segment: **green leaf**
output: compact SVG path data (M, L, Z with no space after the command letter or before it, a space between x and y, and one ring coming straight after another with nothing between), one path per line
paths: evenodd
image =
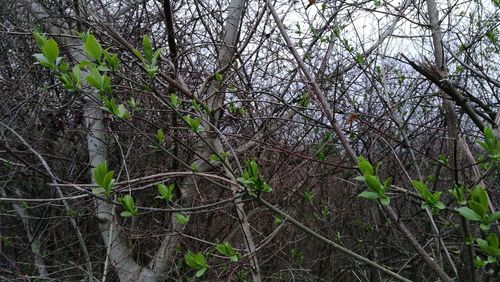
M171 184L167 186L166 185L162 183L158 183L157 186L159 192L161 196L155 198L159 198L163 199L168 202L172 201L173 195L173 191L175 187L175 184Z
M443 210L445 207L444 203L440 201L438 201L434 203L434 207L440 210Z
M479 256L476 256L474 262L475 267L477 268L481 268L487 265L488 263L487 261L483 261Z
M365 58L363 54L359 53L358 52L355 56L355 61L359 64L361 65L365 63Z
M192 99L194 100L191 100L191 107L195 110L200 111L200 107L198 103L197 104L196 100Z
M363 176L357 176L353 179L360 181L365 182L365 177Z
M145 61L143 56L141 54L137 49L133 49L132 52L137 58L143 62Z
M312 204L313 200L313 194L309 191L305 191L303 195L304 202L307 204Z
M102 186L106 191L110 191L114 182L113 176L114 172L115 171L109 171L104 177L102 181Z
M152 64L153 54L153 50L151 42L148 36L144 34L143 39L143 48L144 56L149 64Z
M465 218L472 221L481 221L482 219L476 212L471 209L467 207L462 207L457 209L457 211Z
M251 174L250 175L254 177L258 177L259 175L259 169L257 164L255 160L253 160L249 162L249 166Z
M158 48L153 54L152 61L151 59L151 64L156 65L157 63L157 61L161 54L164 50L164 48Z
M274 221L272 222L276 225L280 225L283 221L283 220L282 218L278 216L274 216Z
M115 180L112 178L114 173L114 171L108 171L107 165L106 162L98 164L95 168L94 168L92 172L95 183L101 187L102 188L102 192L107 196L110 194ZM96 190L96 192L101 192L101 190Z
M125 217L131 217L134 215L128 211L122 211L120 214L120 216Z
M381 196L380 201L383 206L386 206L390 204L390 198L389 198L386 196L383 197L382 198Z
M486 192L484 188L480 186L476 186L471 192L471 201L472 201L476 202L486 210L488 209L488 197Z
M172 106L172 107L177 108L179 104L178 98L173 92L170 96L170 102Z
M93 177L96 184L101 185L102 185L104 177L108 172L107 164L108 163L104 162L99 164L92 170Z
M90 62L86 60L83 61L81 61L78 65L79 67L84 69L89 68L94 65Z
M438 191L440 192L436 192L432 194L430 198L431 198L431 202L434 203L440 200L440 198L442 194L442 192Z
M118 107L118 112L117 116L120 118L125 119L130 119L131 117L130 113L129 112L126 108L124 104L120 104Z
M385 179L383 183L383 187L386 188L387 188L391 185L392 179L393 178L389 177Z
M366 174L365 177L365 182L368 187L370 190L379 194L384 191L381 184L380 181L377 176L370 175Z
M492 222L496 221L500 219L500 211L499 211L492 213L489 217L489 221Z
M499 240L495 233L490 233L487 238L488 244L490 246L497 249L499 245Z
M54 68L54 65L50 63L48 59L44 55L40 53L37 53L33 55L38 62L38 63L44 67L49 68Z
M97 69L98 68L92 67L90 72L88 76L87 74L86 80L89 84L91 86L95 88L100 91L103 91L103 80L101 75Z
M426 200L431 196L426 184L422 182L416 180L412 180L411 183L415 190Z
M100 187L96 188L94 188L92 189L92 193L97 194L97 195L101 194L105 192L104 188Z
M375 200L379 198L380 197L378 193L367 191L365 191L361 193L357 196L370 200Z
M221 74L217 72L214 74L214 76L215 80L220 82L224 79L223 78L222 74Z
M489 230L491 225L487 222L482 222L480 225L480 229L483 231L487 231Z
M35 39L35 41L39 50L43 50L44 47L47 40L45 36L44 35L37 32L33 32L33 35Z
M79 66L77 65L75 65L72 70L72 72L76 79L77 77L78 81L80 81L81 75L82 73Z
M97 68L98 70L103 72L107 72L111 71L111 69L105 66L101 65L100 64Z
M236 262L239 260L239 255L238 253L234 251L233 247L227 242L225 242L216 246L216 250L221 254L225 256L230 258L231 261Z
M198 117L192 118L188 115L187 115L183 117L183 119L194 132L199 132L203 130L203 127L201 127L201 121Z
M99 61L101 58L103 51L101 46L97 40L96 39L94 35L91 34L87 36L87 37L84 44L84 48L88 56L93 59L97 61Z
M482 218L485 218L487 210L487 207L482 206L482 205L477 202L473 201L469 201L468 204L471 209Z
M188 220L189 222L189 217L179 213L175 213L174 215L176 219L176 220L179 224L183 225L187 224Z
M207 268L202 268L198 270L195 275L197 278L201 277L206 272Z
M370 175L373 175L374 173L373 167L368 160L361 156L359 156L358 159L358 167L361 172L364 176L366 174Z
M483 133L484 133L485 141L489 149L492 149L493 145L494 145L496 140L495 136L491 127L487 126L486 128L485 126Z
M54 39L50 39L46 41L42 51L45 56L47 59L51 64L55 64L56 62L56 60L59 54L59 50L58 45Z
M136 216L137 214L137 209L135 206L134 200L132 196L130 195L126 195L118 200L120 201L120 202L125 210L125 211L121 213L121 215L127 217L132 216Z
M165 140L165 136L163 131L160 127L160 129L158 129L156 134L156 138L159 144L163 144Z
M238 176L237 181L245 185L254 185L255 183L256 182L252 179L250 179L243 177L239 177Z
M196 163L192 163L191 168L192 172L199 172L199 169L197 164Z
M198 277L202 276L208 268L208 264L206 263L205 256L201 253L192 253L191 251L187 251L189 252L185 255L185 261L188 266L192 269L197 270L196 275Z
M110 94L111 93L110 78L110 77L104 74L101 79L102 87L102 92L106 94Z
M151 78L154 78L156 76L158 69L158 67L153 65L148 64L148 65L145 66L145 69L148 74Z

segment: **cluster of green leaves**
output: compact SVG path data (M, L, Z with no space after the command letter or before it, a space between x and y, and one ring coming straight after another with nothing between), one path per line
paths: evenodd
M208 265L206 261L205 257L203 253L194 253L190 251L188 251L185 256L185 261L188 266L192 269L196 270L196 272L195 276L197 277L201 277L205 273L209 266Z
M209 108L206 104L202 104L200 105L196 100L192 99L191 102L191 108L196 111L201 112L199 111L203 111L207 113L210 113L210 109Z
M368 187L368 191L363 192L358 196L365 198L369 200L379 200L382 205L388 205L390 202L390 198L386 195L385 191L390 185L391 178L387 178L383 183L380 181L379 177L373 167L368 160L361 156L358 159L358 168L363 175L356 177L356 180L363 181L366 185Z
M471 192L470 190L470 196L467 202L468 207L461 207L456 210L465 218L472 221L476 221L480 222L480 229L487 232L490 228L490 224L500 219L500 211L492 213L489 212L488 199L487 193L484 188L480 186L476 186Z
M191 269L196 270L195 276L198 278L204 275L204 273L208 270L209 266L207 262L204 254L200 252L194 253L189 250L188 251L185 256L185 262ZM240 253L234 250L234 249L229 242L224 242L216 245L215 249L219 254L228 258L232 262L238 262L241 258Z
M114 172L113 170L109 171L106 162L105 162L98 164L92 171L93 178L95 183L101 187L93 189L93 193L97 194L101 194L102 192L108 198L112 190L113 184L115 183L115 179L113 179Z
M71 71L69 65L63 61L63 57L59 57L59 48L57 42L53 39L47 39L44 35L34 31L33 35L35 39L37 46L42 53L37 53L33 55L39 64L44 67L49 69L54 72L55 76L62 84L64 88L70 91L76 91L82 88L80 79L81 75L81 71L79 66L75 65Z
M313 199L314 197L312 193L312 192L305 190L307 191L304 191L303 195L303 199L306 204L311 204L313 203Z
M131 117L130 113L129 112L124 105L125 104L116 105L116 104L113 98L108 98L110 97L103 96L102 98L104 105L104 109L110 113L122 119L130 119Z
M158 191L160 195L161 196L154 197L157 198L162 199L167 202L171 202L173 198L174 194L173 192L175 188L175 184L173 183L169 185L168 186L163 183L158 183L157 186Z
M477 268L483 267L488 264L497 262L497 257L500 256L499 239L495 233L490 233L486 238L486 240L478 238L476 241L479 248L487 257L486 261L482 259L477 255L475 259L475 264Z
M115 179L113 178L114 172L113 170L109 171L106 162L104 162L99 164L93 169L92 173L94 181L100 187L93 189L93 193L98 194L103 193L105 197L109 197L111 193ZM121 216L126 217L136 216L138 211L135 205L133 197L130 195L126 195L118 200L122 206L124 210L121 214Z
M173 108L176 108L181 104L177 96L173 93L170 96L170 103Z
M129 119L132 117L124 104L117 105L115 101L111 96L111 89L110 78L106 73L110 71L116 71L118 67L119 61L117 54L111 54L108 50L104 50L93 34L86 33L81 34L83 42L83 48L86 55L90 61L86 61L79 64L88 68L90 71L86 78L87 83L97 90L100 94L104 105L104 109L115 116L122 119Z
M102 75L97 66L93 65L87 65L90 69L90 71L86 78L86 80L90 86L91 86L99 91L99 93L105 97L111 94L110 77L104 73Z
M120 204L121 203L123 210L120 215L123 217L129 217L136 216L138 212L138 211L133 198L131 195L125 195L124 197L120 198L119 199Z
M462 207L457 209L460 215L469 220L480 223L480 229L484 232L488 232L492 224L500 219L500 211L492 212L489 208L487 191L481 186L476 186L472 189L467 189L461 186L455 186L453 189L449 190L452 195ZM478 247L482 254L486 256L486 260L477 255L474 262L477 268L481 268L489 264L496 263L497 259L500 254L499 241L498 236L494 233L490 233L484 238L475 238ZM495 136L491 127L484 128L484 142L477 142L484 148L488 155L489 161L485 163L486 167L491 166L498 166L500 159L500 140ZM473 243L474 239L468 242Z
M217 245L216 248L216 249L221 255L225 256L230 259L230 261L234 262L238 262L240 259L240 254L234 250L230 243L226 242L224 242L222 243Z
M138 50L134 49L133 52L136 57L141 60L145 69L147 73L151 78L155 77L158 71L158 59L163 51L163 47L156 50L153 50L152 44L150 38L146 35L144 35L142 44L143 50L143 55Z
M445 208L445 205L440 200L442 193L443 192L437 192L431 193L425 183L415 180L413 180L412 183L413 188L417 191L424 201L422 205L423 210L424 209L429 208L434 212L436 212Z
M140 102L136 100L134 99L136 98L131 97L128 101L129 106L132 108L132 111L138 111L140 110L139 105L140 107Z
M33 55L40 65L46 68L53 70L57 70L57 67L60 63L62 61L62 57L59 57L59 50L57 42L53 39L48 39L44 35L37 32L33 33L37 46L42 53L37 53Z
M251 161L247 161L246 166L243 172L242 176L237 178L238 181L248 188L247 193L253 197L257 196L257 193L264 192L270 192L273 190L265 181L260 174L258 166L254 159Z
M56 78L62 83L63 87L71 92L73 92L81 89L82 87L81 81L80 79L82 75L81 69L80 69L79 65L74 65L72 71L69 71L69 66L67 63L63 62L59 67L60 73L56 75Z
M201 119L198 117L194 117L193 119L190 115L187 115L183 116L183 119L190 128L195 132L199 132L203 131L203 127L201 125Z
M227 160L229 156L229 153L227 152L221 152L219 155L215 154L211 154L210 157L210 161L214 163L217 162L222 162Z
M82 87L81 79L82 75L82 69L88 70L85 79L89 85L97 90L102 98L105 110L118 117L124 119L128 119L131 117L124 104L117 105L111 95L111 89L110 78L106 72L117 70L119 63L119 59L117 54L111 54L108 50L104 50L94 35L87 32L80 34L83 42L83 49L85 54L89 60L83 61L73 66L71 70L68 64L64 62L62 57L59 57L59 48L57 42L53 39L48 39L42 34L35 32L33 34L38 47L42 52L33 55L40 65L53 71L57 79L62 83L63 87L71 92L79 91Z
M239 114L240 116L244 116L246 113L246 109L243 107L238 107L236 103L234 101L230 101L229 104L229 112L233 114Z
M466 205L467 201L466 196L466 191L465 187L457 185L455 185L452 189L448 190L450 193L460 205Z
M490 127L485 127L483 132L484 136L484 142L482 141L478 142L486 151L488 154L488 156L491 161L494 165L499 165L500 163L500 139L496 138L494 134L493 129Z
M299 263L302 263L304 259L304 253L298 249L296 248L292 248L291 247L290 252L291 257Z
M108 50L104 50L94 35L89 33L83 33L81 35L83 42L83 49L89 61L80 62L80 66L87 68L89 72L85 79L91 87L95 88L100 94L104 105L104 109L110 113L122 119L128 119L131 117L124 104L116 105L115 99L111 97L111 79L106 73L110 71L116 71L119 63L119 59L117 54L111 54Z

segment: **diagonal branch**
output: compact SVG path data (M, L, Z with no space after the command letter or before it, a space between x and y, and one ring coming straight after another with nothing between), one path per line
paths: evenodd
M467 103L467 99L458 91L452 83L439 68L429 62L416 63L408 58L403 54L400 54L413 68L436 85L447 94L448 94L453 101L462 108L471 119L478 128L482 131L484 130L484 124L471 106Z

